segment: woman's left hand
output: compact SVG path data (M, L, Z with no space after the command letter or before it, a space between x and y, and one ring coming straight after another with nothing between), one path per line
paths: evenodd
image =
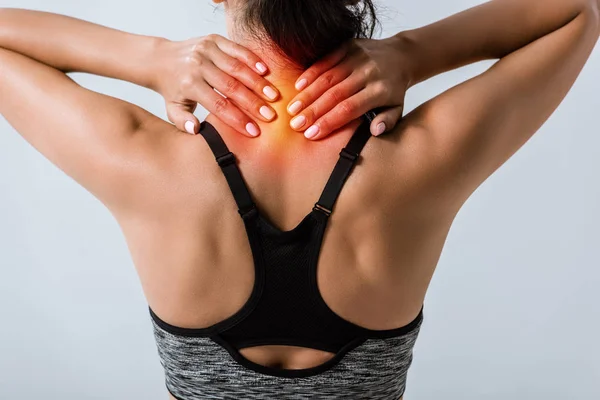
M411 61L408 51L408 47L403 45L402 38L397 35L384 39L353 39L314 64L299 77L296 83L296 89L302 91L288 104L288 112L292 115L303 116L307 121L295 130L305 131L305 136L313 140L321 139L370 110L378 108L383 109L372 122L370 128L373 135L377 136L393 128L402 117L405 94L411 83ZM309 137L311 132L317 131L316 135Z
M193 113L198 103L246 137L256 137L260 132L253 118L268 122L276 116L276 112L268 103L276 100L279 96L278 90L262 76L267 72L267 68L259 57L248 49L220 35L211 34L179 41L172 41L161 38L156 47L154 57L157 61L154 67L154 82L151 87L164 97L167 107L167 116L180 130L192 133L198 132L200 123Z

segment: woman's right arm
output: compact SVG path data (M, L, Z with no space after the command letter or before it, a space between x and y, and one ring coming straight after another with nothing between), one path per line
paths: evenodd
M529 140L560 104L576 80L590 55L600 35L599 0L494 0L424 28L409 32L414 41L417 64L422 61L422 70L414 77L414 82L425 79L438 71L460 64L462 59L500 57L499 61L483 73L451 88L416 108L405 117L423 127L437 156L430 158L430 176L437 175L440 185L453 191L449 196L442 196L450 202L444 205L456 212L472 192Z

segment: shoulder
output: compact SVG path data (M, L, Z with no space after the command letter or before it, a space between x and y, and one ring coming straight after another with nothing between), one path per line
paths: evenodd
M381 174L380 181L385 184L380 185L381 195L389 197L395 204L412 210L418 213L423 212L434 218L444 218L454 215L462 204L459 185L455 181L461 177L453 167L452 156L448 149L446 141L440 140L437 134L421 123L421 115L422 109L416 108L401 119L394 129L383 135L371 138L375 143L371 151L374 158L385 164L379 169Z
M113 203L106 205L115 215L127 217L143 214L159 217L172 211L174 207L183 206L184 201L200 200L206 191L205 186L209 184L218 171L218 166L210 149L205 140L200 134L194 135L183 132L173 125L157 117L147 120L127 145L136 150L130 150L131 157L116 178L114 188L116 192Z

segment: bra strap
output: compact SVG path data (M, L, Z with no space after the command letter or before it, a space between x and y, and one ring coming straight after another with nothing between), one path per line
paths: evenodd
M200 132L204 137L215 156L217 162L221 168L226 178L238 207L238 213L245 219L250 217L256 215L257 211L253 201L239 169L236 163L236 158L234 153L230 152L227 146L218 132L209 122L203 121L200 125Z
M376 114L372 111L362 116L363 121L353 135L346 146L341 150L339 159L324 189L320 198L313 208L313 210L323 212L328 218L331 214L335 203L345 182L357 160L364 146L371 136L370 128L370 124Z

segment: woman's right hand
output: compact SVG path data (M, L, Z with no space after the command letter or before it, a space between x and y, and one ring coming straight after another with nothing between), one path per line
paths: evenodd
M260 135L259 127L253 122L252 117L270 122L276 115L275 110L266 103L279 98L279 92L263 76L268 69L254 53L244 47L216 34L211 34L206 36L179 41L162 40L157 47L156 56L158 63L154 72L155 80L153 89L164 97L166 103L168 119L179 129L190 133L198 133L200 123L193 113L198 103L229 125L246 136L253 137ZM219 95L214 89L226 96Z

